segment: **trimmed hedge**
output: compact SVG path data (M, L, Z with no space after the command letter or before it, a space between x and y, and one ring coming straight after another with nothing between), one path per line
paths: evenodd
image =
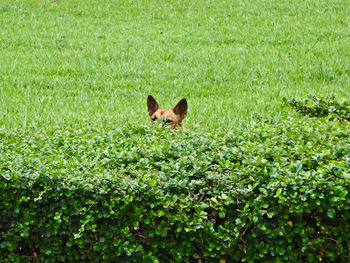
M306 262L325 261L350 262L350 126L348 122L328 121L321 119L290 119L281 123L258 122L254 127L232 131L225 134L182 132L167 129L126 127L121 129L106 128L56 129L51 131L35 130L0 131L0 262L24 262L30 259L34 262L242 262Z

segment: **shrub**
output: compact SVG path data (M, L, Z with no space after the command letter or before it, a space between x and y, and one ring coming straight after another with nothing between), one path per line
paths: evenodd
M295 99L295 98L288 100L284 98L284 102L293 108L298 112L304 115L307 115L313 117L323 117L327 116L331 120L335 119L342 120L350 121L350 105L349 101L340 102L336 100L335 96L329 96L325 97L317 96L310 96L305 99Z
M313 262L318 260L342 262L349 262L350 236L350 135L349 122L327 121L317 119L305 120L290 119L281 123L258 122L254 127L223 133L180 132L166 129L126 127L122 129L106 128L83 128L73 129L0 131L0 262L18 262L30 259L34 262L215 262L221 261L234 262Z

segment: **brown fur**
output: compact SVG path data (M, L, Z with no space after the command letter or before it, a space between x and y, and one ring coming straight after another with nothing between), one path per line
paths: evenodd
M160 121L164 123L165 124L170 125L173 129L177 127L180 127L183 131L184 129L182 123L183 119L186 117L187 113L187 109L188 107L186 99L182 99L174 108L170 110L161 109L157 101L150 95L148 95L147 101L148 113L151 119L152 124L156 121Z

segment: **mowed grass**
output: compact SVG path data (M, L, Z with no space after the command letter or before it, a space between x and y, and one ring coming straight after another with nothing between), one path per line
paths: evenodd
M24 1L0 0L0 127L7 128L22 126L62 126L74 124L92 125L110 122L120 125L127 123L134 125L147 125L149 121L146 106L146 96L151 93L165 109L172 107L183 97L188 98L189 114L183 125L189 129L225 129L253 121L256 115L279 120L289 111L281 106L282 97L301 97L311 94L323 95L336 94L340 99L350 97L350 0L278 0L264 1L260 0L172 1L161 0L119 1L104 0L48 1Z

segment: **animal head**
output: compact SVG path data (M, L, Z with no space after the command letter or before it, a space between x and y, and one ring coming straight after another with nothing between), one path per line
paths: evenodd
M159 122L168 125L172 128L180 127L183 130L182 121L186 116L187 114L187 108L188 108L186 99L182 99L175 107L169 110L164 109L160 108L160 107L157 101L150 95L148 95L147 101L148 113L151 119L152 123Z

